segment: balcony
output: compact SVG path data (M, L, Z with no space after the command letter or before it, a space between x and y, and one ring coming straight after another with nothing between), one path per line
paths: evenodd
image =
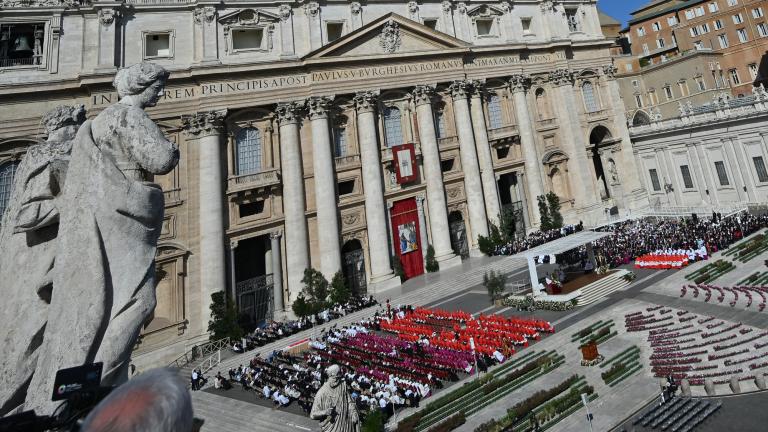
M505 126L499 128L493 129L488 130L488 137L489 141L498 140L515 136L519 135L518 129L517 125L511 125Z
M609 112L608 110L600 110L591 112L586 113L588 121L596 121L605 120L608 118Z
M276 169L237 176L233 176L228 179L228 186L227 193L230 194L250 190L263 190L268 189L280 184L281 180L280 172Z
M335 165L337 170L349 169L358 167L361 165L360 160L360 155L351 155L349 156L343 156L335 158Z
M458 146L458 137L456 136L451 136L447 137L439 138L437 140L439 148L443 149Z
M537 128L537 129L541 130L542 129L551 129L557 127L557 121L554 117L549 119L541 119L536 122Z

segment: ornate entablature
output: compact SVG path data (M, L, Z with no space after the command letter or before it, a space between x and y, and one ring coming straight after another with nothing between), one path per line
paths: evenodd
M0 0L0 9L31 8L78 8L82 6L90 6L91 2L90 0Z
M225 51L230 54L235 54L243 52L268 52L273 50L275 26L280 22L283 14L275 14L261 10L248 8L232 11L220 16L219 21L223 28L225 41Z

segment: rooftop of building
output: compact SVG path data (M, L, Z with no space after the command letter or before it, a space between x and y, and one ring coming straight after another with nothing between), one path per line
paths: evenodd
M705 2L707 0L689 0L681 3L677 3L661 9L650 11L644 14L636 15L646 10L653 5L649 5L636 11L632 12L634 18L628 21L628 26L639 23L673 12L684 9L697 4ZM673 0L662 0L656 2L657 5L665 2L669 2Z

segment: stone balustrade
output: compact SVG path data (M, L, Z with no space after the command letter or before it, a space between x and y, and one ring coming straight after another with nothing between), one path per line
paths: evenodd
M360 155L351 155L349 156L343 156L335 158L335 165L337 170L346 169L352 168L360 166Z
M281 179L279 170L276 169L267 171L230 177L228 180L228 184L227 193L229 194L251 189L261 189L276 185L280 183Z
M520 134L519 133L517 125L509 125L498 128L488 130L488 137L490 141L506 138L513 136Z

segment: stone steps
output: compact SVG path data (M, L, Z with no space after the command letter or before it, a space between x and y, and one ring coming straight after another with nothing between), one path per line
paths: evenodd
M624 280L623 276L629 272L626 270L620 270L600 280L581 288L582 295L578 297L577 302L578 306L582 306L590 304L614 292L623 289L631 283Z
M318 423L308 418L230 398L226 398L201 391L192 392L192 397L195 417L203 419L204 423L201 432L242 431L248 430L277 432L300 431L313 432L319 430Z

